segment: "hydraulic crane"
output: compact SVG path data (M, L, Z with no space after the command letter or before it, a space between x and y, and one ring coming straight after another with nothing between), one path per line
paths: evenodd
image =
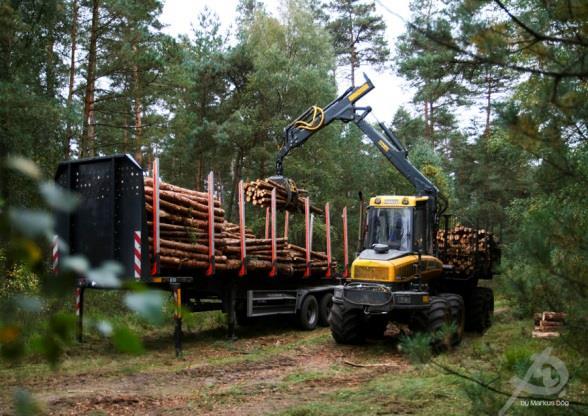
M493 296L490 289L477 287L478 278L474 277L455 282L446 275L449 268L440 260L435 238L439 225L439 218L448 205L437 187L408 160L408 151L397 138L383 123L379 123L380 131L365 120L372 108L357 106L356 102L374 89L373 83L365 76L365 82L357 87L351 87L325 107L311 106L284 129L284 143L277 156L275 180L281 180L287 187L289 182L283 176L283 162L291 150L302 145L312 136L335 120L356 125L373 143L396 169L415 187L415 196L386 195L375 196L370 199L365 230L359 255L352 264L351 280L335 289L330 317L331 332L336 341L342 343L356 343L371 335L381 335L389 321L408 323L419 329L437 332L446 323L453 322L455 328L451 342L460 342L466 318L470 327L483 332L490 324L490 316L493 309Z

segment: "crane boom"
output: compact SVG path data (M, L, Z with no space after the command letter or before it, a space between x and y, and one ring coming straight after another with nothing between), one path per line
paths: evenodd
M337 119L345 123L352 122L366 135L400 173L415 187L417 194L431 197L436 202L439 195L439 189L408 160L408 152L394 134L381 123L379 125L382 131L381 133L365 120L366 116L371 112L371 107L359 107L354 104L375 87L365 74L365 81L361 86L348 88L344 93L323 108L312 106L286 127L284 131L284 143L278 154L276 162L276 172L278 176L283 176L283 161L292 149L300 146L314 134Z

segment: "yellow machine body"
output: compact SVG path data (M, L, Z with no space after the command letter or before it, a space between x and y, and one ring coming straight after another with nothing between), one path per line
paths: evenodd
M406 282L416 278L417 273L418 255L406 255L401 257L389 260L371 260L358 258L352 263L351 274L351 280L358 281L365 281L385 283L402 282ZM443 268L443 264L440 260L433 256L427 255L421 255L421 278L425 281L441 276Z
M443 264L441 260L429 254L425 254L421 255L420 270L418 270L418 266L419 260L416 254L399 253L398 257L387 260L380 260L368 259L359 257L353 261L351 269L351 280L356 281L363 281L385 283L407 282L415 279L420 271L420 277L424 281L434 279L441 276L443 271ZM369 205L372 208L406 208L415 207L426 202L430 197L424 196L381 195L370 198Z

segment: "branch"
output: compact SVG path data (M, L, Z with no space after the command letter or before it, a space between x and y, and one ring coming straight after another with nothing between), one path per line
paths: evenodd
M509 11L507 7L503 4L501 0L493 0L509 17L513 21L520 27L525 31L540 41L548 41L576 45L584 46L588 46L588 43L579 40L577 41L571 39L555 37L543 34L536 31L523 22Z
M468 65L483 64L488 64L510 69L517 72L523 73L527 73L552 77L567 78L584 78L588 77L588 70L577 72L560 72L544 70L512 64L486 56L482 56L464 49L453 43L448 42L435 36L428 30L422 28L408 21L398 14L389 9L381 0L376 0L379 5L389 13L399 18L410 28L416 32L424 36L428 39L455 52L465 55L473 59L472 61L454 59L454 62Z
M443 365L433 360L430 362L435 366L443 370L449 374L467 380L487 389L488 390L500 395L507 397L512 397L512 392L505 392L497 389L491 386L490 383L486 383L482 381L468 375L461 373ZM527 396L519 396L519 398L527 400L545 400L545 397ZM580 402L572 400L566 400L569 404L573 405L582 406L588 406L588 403Z

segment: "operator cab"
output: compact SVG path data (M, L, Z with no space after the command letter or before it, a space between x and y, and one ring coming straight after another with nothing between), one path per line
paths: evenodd
M365 250L361 253L360 258L384 259L382 255L388 259L398 257L408 253L420 251L424 254L431 254L433 250L433 244L431 237L431 223L426 219L430 218L429 214L430 198L425 196L421 197L409 196L377 196L370 199L367 217L367 230L364 245Z

